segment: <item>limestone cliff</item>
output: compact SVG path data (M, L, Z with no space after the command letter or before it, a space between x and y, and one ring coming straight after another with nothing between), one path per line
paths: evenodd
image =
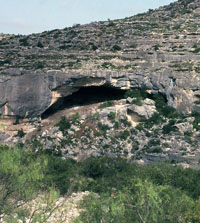
M5 36L0 40L0 114L3 116L11 116L25 118L34 117L38 117L54 103L59 97L63 97L73 93L83 86L97 86L104 85L124 89L140 87L145 86L150 93L154 93L159 92L166 96L168 103L179 111L185 113L189 113L194 110L199 112L200 108L198 101L200 93L200 45L199 41L200 37L200 4L199 0L180 0L167 6L161 7L156 10L150 10L146 13L123 19L111 21L97 22L85 25L78 25L60 30L47 31L39 34L34 34L26 36L19 35Z

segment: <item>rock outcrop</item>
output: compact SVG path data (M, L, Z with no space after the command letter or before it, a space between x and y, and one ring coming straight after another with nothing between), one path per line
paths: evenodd
M185 113L190 113L193 111L200 111L199 99L200 91L200 46L199 41L200 37L199 18L200 4L198 0L181 0L164 7L131 17L119 20L100 22L96 22L86 25L79 25L61 30L55 30L27 36L4 36L0 41L0 114L3 117L10 117L29 118L38 117L44 112L61 97L65 97L85 86L105 86L123 89L138 88L145 86L149 93L160 93L166 96L169 105L175 108L180 112Z
M127 107L129 108L127 108L130 114L133 113L131 114L136 114L142 117L145 117L147 119L151 118L155 112L157 112L155 105L155 102L154 101L147 98L147 99L144 100L142 105L141 106L133 104L133 105Z

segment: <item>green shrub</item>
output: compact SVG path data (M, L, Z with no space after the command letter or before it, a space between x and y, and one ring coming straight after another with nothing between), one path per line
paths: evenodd
M59 127L59 130L63 132L71 127L71 125L69 121L67 120L65 116L62 116L60 121L57 123L56 124L57 127Z
M171 132L175 132L179 129L175 126L174 127L175 121L176 120L170 120L168 124L164 125L162 130L163 134L169 134Z
M157 45L153 46L153 47L155 51L158 51L160 46L158 45Z
M132 145L131 153L135 153L135 150L136 152L139 148L139 142L138 141L134 141Z
M99 193L109 193L111 192L113 188L122 188L122 185L126 184L127 180L128 180L127 176L130 174L134 174L135 170L135 163L130 166L128 162L124 159L120 158L111 158L104 156L106 157L94 158L91 157L79 163L80 167L79 168L81 176L89 178L89 184L85 185L87 186L81 189L86 190L88 190L92 192Z
M116 67L111 63L107 62L103 62L105 63L101 64L100 68L110 69L108 68L113 69Z
M115 121L114 126L115 129L119 129L120 125L118 121Z
M107 26L110 27L116 26L115 25L115 23L114 22L109 20L109 22Z
M101 177L105 175L107 171L106 168L107 168L105 164L102 161L102 159L89 158L88 157L87 162L84 162L80 165L82 166L82 170L81 172L83 175L94 179L97 178Z
M126 91L126 94L125 92L124 98L129 98L127 97L134 98L138 98L145 99L147 96L147 92L146 94L145 89L133 89Z
M151 151L151 153L162 153L163 152L161 148L159 147L155 147L157 148L153 148Z
M122 140L126 140L130 135L130 132L127 130L123 130L125 131L121 131L119 134L119 138Z
M43 69L45 66L44 62L40 61L39 61L35 63L34 66L35 69Z
M53 185L63 196L67 196L74 192L84 191L88 190L92 193L82 201L80 207L83 211L80 212L80 216L75 219L75 222L93 222L99 223L103 222L130 223L140 223L144 222L149 223L181 223L198 222L199 218L200 202L199 203L200 191L200 170L186 169L163 163L151 165L140 166L121 158L111 158L107 157L93 158L91 157L79 162L69 159L64 160L57 157L26 151L22 148L11 148L7 146L0 146L0 214L4 213L10 215L17 212L20 213L21 219L25 213L16 206L18 201L28 202L32 199L39 193L45 193L50 191ZM156 146L150 152L160 153L159 146L159 141L151 141L151 145ZM138 150L139 142L133 141L133 151ZM140 151L137 151L137 158L140 158ZM54 196L50 192L49 197ZM45 222L41 218L39 222ZM13 221L4 221L8 223ZM171 124L175 124L174 120Z
M130 97L131 98L135 98L132 100L132 104L136 104L136 105L140 106L142 105L142 101L147 97L147 93L145 92L145 88L141 88L143 89L134 89L126 91L125 95L123 96L126 98Z
M173 188L169 186L164 186L156 185L151 182L147 180L143 180L135 178L131 178L127 187L125 187L120 191L115 191L111 194L104 194L100 197L94 194L87 196L81 203L81 208L86 211L81 212L79 217L75 219L75 223L86 222L92 222L96 223L107 222L114 222L119 223L123 222L130 223L141 223L145 222L150 223L155 222L153 223L167 222L165 223L184 222L178 219L186 219L193 208L194 204L193 200L179 190Z
M73 122L77 122L80 118L81 117L79 113L76 113L72 115L72 120Z
M154 113L152 117L148 119L144 119L140 121L144 122L144 128L145 128L149 129L153 127L154 125L159 124L163 122L164 122L164 120L159 113Z
M105 102L99 106L100 109L113 106L114 104L114 102L112 101L109 101Z
M98 49L98 46L97 46L93 44L92 47L93 52L94 51Z
M160 145L160 140L158 139L150 139L148 143L148 146L151 147Z
M116 113L115 112L111 112L108 114L108 118L113 122L114 122L116 117Z
M74 160L73 159L69 159L63 160L60 158L55 157L51 156L48 156L48 168L46 172L46 179L45 179L47 184L50 185L52 184L55 185L62 195L67 194L68 194L73 191L76 191L78 187L78 183L76 180L76 175L78 172L78 166Z
M114 45L111 50L114 51L119 51L123 49L119 46L118 45Z
M99 114L100 113L96 112L92 114L91 113L90 120L91 121L97 121L99 118Z
M155 101L156 107L158 111L162 111L163 108L167 105L166 100L163 95L159 94L154 94L152 97L153 100Z
M45 46L39 41L37 44L37 47L42 48Z
M60 146L58 146L54 144L49 148L48 148L38 151L39 152L42 154L49 155L49 156L60 157L61 159L62 155L62 152ZM61 144L63 143L61 140Z
M108 125L104 124L103 125L100 121L98 124L99 129L103 131L104 135L106 134L107 130L109 130L110 129Z
M192 115L195 119L193 122L193 128L197 130L197 131L200 130L200 113L197 112L193 112Z
M134 44L130 45L130 48L135 49L137 48L137 44Z
M193 52L193 53L197 53L196 54L200 52L200 48L196 48Z
M48 161L45 156L41 156L37 157L34 153L28 152L15 148L6 147L1 146L0 149L0 214L11 214L18 206L18 201L23 201L25 202L33 198L37 195L38 191L45 188L44 181L45 177L45 173L48 163Z
M155 94L157 95L153 95L153 99L155 102L156 108L159 113L165 117L172 118L176 118L180 117L180 116L174 108L170 106L168 106L166 100L163 95L159 94Z
M141 98L137 98L132 100L132 104L135 104L139 106L142 106L142 103L143 99Z
M16 136L21 137L19 138L23 138L25 135L24 131L22 130L24 129L20 129L20 131L19 129Z
M188 131L184 132L185 137L186 136L190 136L189 137L193 136L193 132L191 131Z
M28 38L22 38L24 39L19 39L20 44L24 46L29 46Z
M144 129L144 125L143 127L142 123L139 123L135 128L139 131L143 131Z

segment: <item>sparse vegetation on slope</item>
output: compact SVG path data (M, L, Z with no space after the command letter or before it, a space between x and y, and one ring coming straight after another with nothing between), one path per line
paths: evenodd
M45 71L55 69L55 70L68 69L88 69L92 70L101 69L113 69L121 70L134 69L138 71L143 70L143 60L148 58L155 62L153 58L155 53L171 54L171 58L178 53L179 56L184 55L188 58L194 54L199 54L198 38L199 34L198 24L199 14L195 10L200 7L199 2L195 0L188 2L181 0L164 7L131 17L123 19L111 21L96 22L86 25L80 25L66 28L62 30L58 30L46 31L42 33L25 36L20 35L16 36L5 36L0 41L0 53L1 71L10 68L22 68L26 70L43 70ZM163 60L158 62L163 69L167 69L168 65L171 63L171 59L165 61ZM119 60L112 60L117 57ZM154 71L153 67L148 67ZM194 60L195 64L198 61Z

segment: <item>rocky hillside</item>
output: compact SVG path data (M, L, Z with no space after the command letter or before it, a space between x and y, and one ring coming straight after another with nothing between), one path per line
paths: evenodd
M117 88L127 89L145 86L152 93L160 92L167 98L168 104L183 113L189 113L194 110L199 111L199 104L200 84L199 80L200 66L199 62L200 58L200 47L199 43L200 35L199 21L200 15L200 2L197 0L181 0L166 6L127 18L118 20L91 23L86 25L78 25L60 30L47 31L42 33L25 36L19 35L4 36L0 41L0 113L5 116L11 116L24 118L37 117L47 110L59 97L66 96L84 86L95 86L104 85Z
M61 30L55 30L27 36L1 35L0 48L0 112L1 116L0 127L0 143L12 144L18 142L20 146L34 150L45 150L64 159L70 158L81 160L89 156L98 157L104 155L112 157L122 157L140 163L149 163L166 160L173 163L178 163L188 167L198 168L200 155L198 145L200 125L199 111L200 105L200 66L199 62L200 56L200 30L199 26L200 10L200 2L195 0L182 0L160 8L156 10L150 10L146 13L119 20L92 23L87 25L79 25Z
M105 222L178 223L200 222L200 186L200 149L199 145L200 131L200 0L180 0L175 3L128 18L112 21L96 22L85 25L78 25L60 30L54 30L26 36L0 34L0 195L0 222L54 222Z
M20 146L36 152L45 151L49 154L61 157L65 159L71 158L80 161L88 157L93 157L98 158L103 156L107 156L111 158L122 157L132 162L140 164L156 163L166 161L170 163L181 165L185 167L199 168L200 155L199 142L200 119L198 114L194 114L185 116L178 114L175 110L168 106L162 96L156 95L150 99L151 96L138 90L125 92L125 99L109 101L64 109L50 116L34 126L35 131L25 134L26 131L20 130L11 139L19 143L20 141ZM6 137L5 142L9 142L10 138ZM27 124L21 126L22 128L27 127Z

